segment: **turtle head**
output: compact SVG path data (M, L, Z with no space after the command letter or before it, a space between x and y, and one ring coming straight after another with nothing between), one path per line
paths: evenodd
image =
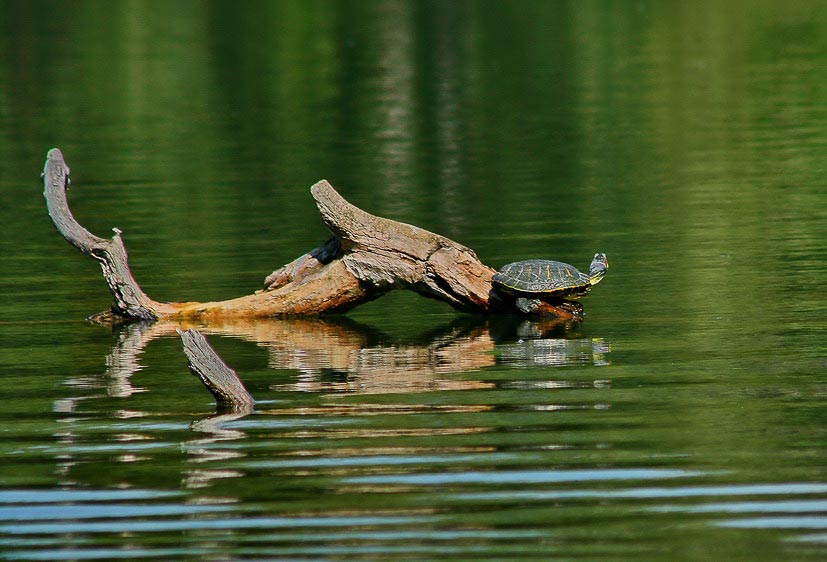
M601 281L608 267L608 262L605 254L601 253L596 253L590 266L589 273L589 281L591 285L595 285Z

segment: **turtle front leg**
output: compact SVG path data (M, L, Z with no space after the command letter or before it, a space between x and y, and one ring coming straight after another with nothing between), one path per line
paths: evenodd
M531 299L523 297L520 297L515 300L515 305L519 311L525 314L531 314L535 312L539 308L542 303L541 299Z
M538 299L533 299L521 297L514 300L514 304L518 311L525 315L538 316L555 316L559 318L582 318L583 314L583 306L578 302L564 300L551 302Z

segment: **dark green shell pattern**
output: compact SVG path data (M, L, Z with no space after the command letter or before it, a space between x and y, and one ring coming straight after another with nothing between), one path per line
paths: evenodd
M492 281L496 287L507 293L535 298L554 297L574 297L586 295L591 289L590 277L569 264L552 260L532 259L509 264L500 269L493 277Z

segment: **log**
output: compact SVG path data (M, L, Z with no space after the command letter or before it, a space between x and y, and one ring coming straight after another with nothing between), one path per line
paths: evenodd
M189 369L199 379L215 398L219 410L237 413L251 412L255 402L243 383L234 370L228 367L199 331L192 329L184 331L177 329L178 333L181 337L185 354L187 356Z
M70 170L60 150L55 148L48 152L43 174L44 192L50 217L60 234L74 246L100 263L104 278L113 297L111 311L96 316L97 320L141 320L206 321L237 317L257 318L290 315L314 315L343 312L397 288L411 289L425 296L443 301L463 312L518 312L512 300L492 290L491 280L495 270L480 261L473 250L445 237L415 226L372 215L348 202L324 179L310 188L323 222L334 236L318 247L276 270L266 277L263 288L251 294L229 300L209 302L157 302L145 294L129 270L127 253L119 229L109 240L93 235L75 220L66 201ZM535 313L554 316L562 320L577 319L580 310L544 303Z

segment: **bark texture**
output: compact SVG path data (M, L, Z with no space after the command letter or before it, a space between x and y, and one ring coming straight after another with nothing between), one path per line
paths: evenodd
M201 380L205 387L209 390L216 400L219 410L235 412L239 413L252 411L255 402L243 383L234 370L227 366L221 358L209 344L201 333L193 329L183 331L179 329L178 332L182 339L184 351L187 357L190 371Z

